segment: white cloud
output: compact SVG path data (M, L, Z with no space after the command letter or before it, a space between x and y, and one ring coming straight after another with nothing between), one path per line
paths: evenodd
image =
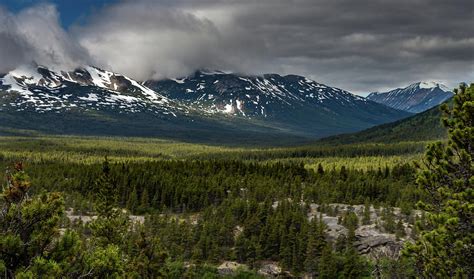
M23 63L29 63L33 61L41 65L55 66L63 68L72 68L84 63L91 62L87 55L87 51L80 46L68 33L63 30L59 23L59 16L55 7L47 4L42 4L22 11L14 15L4 10L0 10L0 53L1 62L0 71L7 71Z
M103 67L108 67L115 71L127 73L135 78L142 79L169 77L184 75L201 68L207 68L240 71L248 71L257 61L261 55L257 47L251 47L256 41L249 41L241 37L238 30L222 22L233 19L230 14L226 15L224 10L206 10L178 9L174 7L166 7L147 1L125 2L111 6L92 19L86 26L77 27L74 31L80 42ZM221 23L216 25L213 18Z

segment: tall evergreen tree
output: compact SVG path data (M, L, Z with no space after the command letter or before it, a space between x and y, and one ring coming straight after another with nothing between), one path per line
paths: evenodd
M424 203L420 202L419 207L426 212L426 227L419 227L419 237L415 243L407 245L404 254L414 259L417 271L421 277L434 278L474 278L474 187L474 84L469 85L462 84L455 92L452 108L445 104L442 108L444 112L443 124L448 128L449 139L446 145L440 142L429 145L425 157L425 164L417 179L417 184L429 194L430 200Z
M370 204L368 199L366 199L364 205L363 215L362 224L365 225L369 225L371 220Z
M318 278L328 279L337 278L339 273L338 259L333 250L333 249L330 244L327 244L324 248L322 252L321 259L318 266Z
M97 215L97 219L90 223L90 227L96 244L104 247L111 244L119 245L123 243L124 238L129 226L129 216L117 207L118 194L116 186L111 177L109 163L106 157L102 167L102 173L96 182L97 192L97 200L96 205Z
M320 162L317 167L317 173L321 175L325 174L324 173L324 170L322 165Z
M132 213L136 210L138 203L138 199L136 187L135 186L129 196L129 198L127 202L127 207Z
M327 244L325 230L325 225L322 220L322 218L318 219L314 218L310 224L310 228L307 247L305 265L306 271L307 271L313 274L317 273L318 268L319 264L323 251Z
M110 167L109 162L106 157L102 165L102 172L98 179L95 181L96 197L97 201L96 206L96 210L99 215L106 218L110 218L117 214L114 209L117 207L118 196L118 192L116 187L112 180L110 172Z

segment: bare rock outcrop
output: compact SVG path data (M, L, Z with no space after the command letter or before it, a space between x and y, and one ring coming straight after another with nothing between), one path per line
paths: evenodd
M236 262L230 261L224 261L217 269L219 274L223 276L229 275L233 275L239 268L247 268L247 266Z
M275 278L280 276L284 274L283 273L282 269L277 263L273 262L266 262L268 263L263 263L261 266L258 270L258 274L259 274L267 278Z

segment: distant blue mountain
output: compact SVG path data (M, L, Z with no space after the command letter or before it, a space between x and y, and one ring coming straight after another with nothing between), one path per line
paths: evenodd
M435 82L417 82L405 88L399 88L386 92L380 93L376 92L368 95L367 99L383 104L396 109L403 110L408 112L417 113L425 111L442 103L453 96L453 92L443 85Z

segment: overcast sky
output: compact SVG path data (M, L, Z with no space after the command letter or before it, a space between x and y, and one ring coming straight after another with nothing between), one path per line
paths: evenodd
M66 0L43 2L24 0L0 0L0 71L6 71L32 60L47 66L72 68L84 64L91 64L125 74L140 80L182 76L201 68L226 70L250 74L268 73L301 74L323 83L364 95L369 92L403 86L422 80L437 80L452 88L462 81L474 82L474 0L232 0L165 0L85 1L82 9L66 4Z

